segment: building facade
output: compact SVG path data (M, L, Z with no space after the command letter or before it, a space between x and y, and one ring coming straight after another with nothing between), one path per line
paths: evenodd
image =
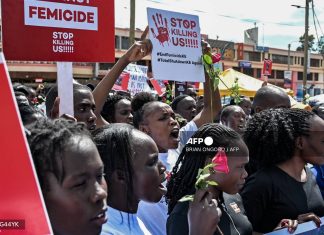
M302 90L303 76L304 53L292 50L291 51L280 49L264 47L257 47L252 45L219 40L208 39L206 35L202 35L210 44L214 52L222 53L223 69L231 68L256 78L263 79L262 70L265 59L272 59L272 73L268 77L269 82L278 86L284 87L284 83L285 71L290 70L292 75L291 80L291 87L295 94ZM30 83L36 86L38 82L53 83L56 81L56 62L17 61L8 61L9 72L12 80L16 82ZM82 83L88 83L97 84L105 75L113 65L115 63L88 63L73 63L73 74L74 78ZM313 95L324 93L324 71L323 56L319 54L311 54L310 59L310 73L307 77L307 88L310 94ZM115 28L115 62L125 53L129 46L129 29ZM137 63L149 66L149 77L152 77L151 68L150 56L147 56L141 61ZM143 32L137 29L134 36L138 40ZM290 52L290 66L288 66L288 55Z

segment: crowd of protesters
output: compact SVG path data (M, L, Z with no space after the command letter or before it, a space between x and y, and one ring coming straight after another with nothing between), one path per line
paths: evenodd
M156 235L201 234L263 234L279 229L287 229L292 234L300 223L311 221L320 226L320 217L324 216L324 124L321 105L315 105L313 111L291 108L289 96L282 90L269 84L259 89L252 100L248 97L240 97L239 101L222 106L220 94L206 73L203 96L193 95L194 91L190 88L190 94L175 97L170 105L158 100L150 92L140 92L133 97L123 94L110 94L117 79L127 65L140 60L152 52L152 45L146 38L135 43L119 60L94 89L76 82L73 87L74 116L64 115L59 117L59 99L56 85L43 95L23 84L14 84L14 91L51 224L55 234L81 235L102 234L152 234ZM206 180L216 182L204 188L197 188L196 181L200 170L212 163ZM195 151L197 146L189 139L201 139L212 138L208 151ZM179 202L185 195L194 195L192 202ZM46 113L37 106L46 99Z

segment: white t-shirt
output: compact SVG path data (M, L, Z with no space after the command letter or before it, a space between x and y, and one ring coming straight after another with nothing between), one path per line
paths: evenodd
M137 214L132 214L120 211L110 207L108 207L107 216L108 217L108 221L104 224L102 228L101 235L151 235L151 234L146 228L143 222L138 218Z
M166 222L168 217L167 213L168 207L164 196L158 203L151 203L140 201L138 209L138 216L143 222L148 230L154 235L166 235ZM175 165L179 155L181 153L182 149L185 145L191 136L198 130L197 126L194 121L190 121L187 125L181 128L179 133L180 139L179 145L177 149L171 149L166 153L159 153L159 159L165 166L167 172L170 172ZM163 183L166 184L166 182Z

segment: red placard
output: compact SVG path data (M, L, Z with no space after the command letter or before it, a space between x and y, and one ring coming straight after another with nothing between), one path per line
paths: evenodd
M263 71L263 75L268 76L270 76L272 72L272 61L269 59L265 59L264 62Z
M5 63L2 52L0 55L0 85L1 89L0 96L0 113L4 114L1 119L0 126L0 147L1 151L0 158L0 183L1 187L0 200L0 234L31 234L52 234L48 218L43 201L42 196L33 165L27 142L25 136L22 123L18 114L18 110Z
M2 17L3 49L7 60L54 61L93 62L115 62L114 11L114 0L19 0L1 0L2 6Z

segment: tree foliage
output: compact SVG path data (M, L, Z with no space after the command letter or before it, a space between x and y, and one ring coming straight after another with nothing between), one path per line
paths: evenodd
M308 46L309 50L313 51L317 51L317 48L315 44L315 39L314 35L308 35ZM296 51L304 51L305 34L302 36L300 36L299 41L302 44L296 48Z

